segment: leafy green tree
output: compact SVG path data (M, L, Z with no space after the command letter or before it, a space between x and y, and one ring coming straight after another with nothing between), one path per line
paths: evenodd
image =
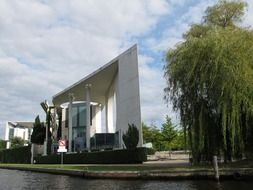
M167 116L166 117L166 121L162 125L161 129L160 129L155 126L149 126L143 123L142 122L143 139L144 143L148 143L151 142L153 146L154 149L158 151L175 150L182 150L185 148L184 135L183 131L178 127L172 124L171 120L172 119Z
M52 140L51 135L52 137L52 134L50 130L52 117L51 119L51 113L50 109L49 109L46 114L46 122L48 135L47 148L47 154L50 155L51 153ZM46 136L45 137L46 139Z
M142 124L143 139L144 143L149 143L151 142L153 146L154 149L157 150L161 150L162 144L162 137L160 129L159 129L155 126L149 126L143 123Z
M169 143L174 140L177 136L177 133L176 126L173 125L171 121L171 117L170 119L167 115L166 117L166 119L165 123L162 124L161 132L162 136L162 140L167 142Z
M164 68L167 81L167 88L165 88L166 100L172 102L175 110L180 112L182 122L184 130L188 132L189 141L195 163L204 160L211 160L212 155L217 154L224 154L226 161L230 161L233 157L240 158L245 150L245 144L247 141L247 132L251 130L253 125L249 121L252 116L253 104L253 33L251 29L239 27L237 24L241 21L246 4L241 1L229 1L221 0L216 5L207 8L203 23L192 25L189 31L184 34L184 42L169 50L166 59L167 63Z
M25 141L20 137L13 137L10 142L11 146L11 148L16 148L24 146Z
M46 137L46 129L43 123L40 122L39 116L38 115L35 119L34 127L33 128L33 132L31 136L31 142L35 144L39 144L41 145L43 144Z
M165 123L162 124L161 132L162 138L162 146L164 150L182 150L186 148L185 143L185 135L183 132L183 131L180 126L173 125L173 124L170 117L166 116Z
M129 126L127 131L124 135L123 133L123 140L125 145L127 149L136 148L138 144L139 140L139 132L137 128L134 124L128 124L128 126Z
M187 145L187 141L185 141L185 135L183 131L184 130L178 130L177 133L176 137L170 142L169 147L172 150L187 150L188 146Z
M250 116L249 117L247 121L248 124L246 125L250 126L251 124L251 127L247 127L249 128L243 133L243 139L246 139L245 142L246 140L245 145L245 151L246 151L245 153L248 158L253 158L253 125L252 127L253 123L253 117L252 115Z
M6 149L6 141L1 139L0 140L0 150L5 149Z

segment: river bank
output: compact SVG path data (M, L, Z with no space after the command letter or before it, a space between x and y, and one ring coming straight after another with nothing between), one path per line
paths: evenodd
M211 180L145 180L103 179L87 179L79 177L72 177L68 175L58 175L43 173L24 171L12 170L0 169L0 189L17 190L25 190L30 189L43 190L47 189L62 190L76 189L91 190L96 190L100 189L107 190L154 190L166 190L170 189L183 190L225 190L236 190L240 189L247 190L252 190L253 182L251 181L225 180L218 182Z
M161 180L159 179L168 180L188 180L203 179L214 180L214 170L210 167L194 167L190 166L186 167L168 167L164 164L155 164L146 165L148 164L128 165L62 165L42 165L36 164L32 165L28 164L0 164L0 168L3 169L15 170L28 171L53 174L73 176L91 179L138 179ZM220 176L220 180L234 179L237 180L253 180L253 168L227 168L220 168L219 172Z

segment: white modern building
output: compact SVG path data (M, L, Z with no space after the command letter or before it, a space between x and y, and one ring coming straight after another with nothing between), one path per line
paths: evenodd
M138 63L137 46L135 45L121 54L94 72L85 77L79 81L53 96L52 102L53 106L44 106L43 108L46 112L50 111L52 120L51 123L53 137L56 143L59 138L67 139L68 143L68 151L71 152L85 150L107 148L124 148L122 136L128 128L128 124L132 124L136 125L139 131L139 142L138 146L142 146L142 133L141 124L140 101L139 84Z
M29 143L31 139L31 136L33 128L33 122L14 122L8 121L7 123L6 121L5 137L5 141L6 139L7 143L6 147L7 149L11 147L11 139L14 137L18 137L22 138L25 142L24 146L25 145L28 145L28 141Z

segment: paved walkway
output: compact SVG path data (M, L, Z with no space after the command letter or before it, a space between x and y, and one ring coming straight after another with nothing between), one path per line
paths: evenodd
M158 165L166 167L179 167L190 166L189 160L187 159L179 159L177 160L166 160L150 161L144 162L143 165L149 165L158 166Z

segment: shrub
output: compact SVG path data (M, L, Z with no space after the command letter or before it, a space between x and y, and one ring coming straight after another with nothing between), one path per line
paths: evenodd
M139 132L137 128L134 124L129 124L127 125L129 126L127 131L124 135L123 133L123 140L125 145L127 149L136 148L139 141Z
M146 148L138 148L134 149L127 149L104 151L96 152L92 152L86 153L88 152L78 153L68 154L64 154L64 163L67 164L124 164L141 163L148 160L147 159ZM35 157L35 159L37 164L59 164L61 160L60 154L52 154L54 155Z
M43 144L46 137L46 129L43 123L40 122L39 116L38 115L35 119L34 127L33 128L33 132L31 136L31 142L37 144L41 145Z
M14 148L23 147L25 142L21 137L14 137L11 139L11 143L9 144L11 144L11 148Z
M6 149L6 147L7 141L0 139L0 150L5 149Z
M154 155L156 151L154 150L156 149L150 148L146 148L146 154L149 155Z
M31 145L27 146L16 148L1 150L0 153L0 162L3 163L30 163L31 153Z

